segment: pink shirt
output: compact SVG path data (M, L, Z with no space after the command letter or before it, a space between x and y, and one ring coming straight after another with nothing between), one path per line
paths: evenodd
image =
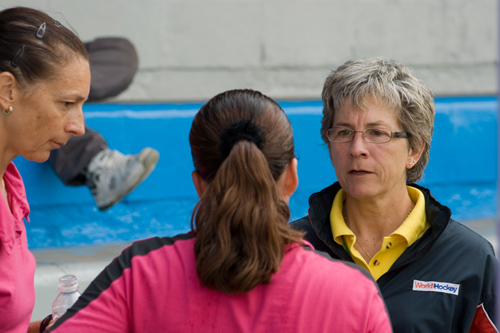
M27 333L29 324L35 301L34 281L35 265L35 260L27 245L26 231L23 218L28 220L29 208L22 179L15 165L11 161L3 175L11 209L10 211L4 199L0 197L0 332L10 333L12 332Z
M77 302L56 325L54 332L76 333L85 332L268 332L391 332L390 322L383 303L374 282L357 269L338 261L333 261L295 244L288 247L279 271L274 275L270 284L258 286L246 294L230 295L201 286L196 271L193 236L189 234L170 238L154 238L134 243L109 265L94 281Z

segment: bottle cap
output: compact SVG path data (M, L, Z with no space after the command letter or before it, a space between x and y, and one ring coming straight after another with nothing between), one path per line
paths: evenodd
M65 275L59 278L59 283L58 287L59 291L63 292L67 292L74 291L78 290L78 283L77 279L75 275Z

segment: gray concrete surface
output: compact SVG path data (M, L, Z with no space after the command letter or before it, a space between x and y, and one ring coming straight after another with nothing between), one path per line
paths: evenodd
M80 285L79 289L82 293L93 279L110 263L113 258L120 254L123 249L130 244L124 243L113 243L113 244L93 246L32 250L36 260L37 264L35 275L35 284L36 300L34 310L32 316L32 321L41 320L51 312L52 303L58 294L58 278L67 274L72 274L76 276Z
M131 87L117 99L121 101L176 101L205 100L224 90L238 88L251 88L259 90L276 99L318 99L324 79L329 72L349 59L382 56L399 60L414 68L418 75L428 83L436 96L453 95L497 94L497 0L381 0L377 1L355 0L143 0L97 0L75 1L53 0L2 0L1 5L5 7L25 5L46 11L62 22L69 22L84 41L103 36L123 36L129 38L137 47L140 63L139 71Z
M73 274L77 276L80 286L81 293L90 283L113 258L120 254L123 249L129 245L128 243L116 243L107 245L36 250L32 250L37 262L37 266L35 277L36 302L32 318L33 321L42 319L51 312L51 305L58 293L57 286L59 277L66 274ZM475 220L462 222L468 227L482 235L494 246L498 254L498 242L496 230L496 219L485 219L483 220Z

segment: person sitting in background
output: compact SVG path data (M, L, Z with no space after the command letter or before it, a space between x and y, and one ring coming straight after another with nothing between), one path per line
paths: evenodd
M292 223L292 227L306 232L305 239L311 242L316 248L344 261L354 262L368 270L377 281L387 306L395 332L494 332L495 274L497 263L492 245L479 235L452 219L450 210L438 202L426 188L415 184L422 176L428 162L435 115L435 106L431 90L405 66L397 62L374 57L374 59L348 61L330 74L325 81L322 94L324 108L321 124L321 136L327 145L338 182L310 196L308 216Z
M249 90L234 90L219 94L202 107L194 118L189 137L195 171L191 175L200 199L194 209L191 222L193 232L173 237L153 238L136 242L126 249L93 281L74 305L50 328L49 332L159 332L167 330L175 332L391 332L391 326L382 300L374 282L366 271L353 264L343 263L317 253L301 238L303 234L290 228L288 222L290 215L288 200L298 185L297 166L291 125L283 110L271 99L258 92Z
M83 44L75 34L46 14L30 8L19 7L0 11L0 108L4 111L0 111L0 173L2 197L0 203L0 332L40 332L40 322L29 324L35 301L34 278L35 260L27 245L26 231L23 219L28 221L29 207L22 179L13 162L14 158L20 155L31 161L44 162L49 158L50 151L64 146L72 136L78 136L84 134L84 123L82 107L89 93L90 85L90 72L87 52Z
M49 160L52 167L56 174L66 185L75 186L84 185L88 186L99 210L106 210L120 201L140 184L152 171L158 162L159 154L155 149L148 147L143 149L138 155L125 155L118 151L109 149L106 141L100 133L86 126L83 136L71 138L68 143L59 150L52 151ZM138 58L135 48L131 42L124 38L114 37L105 37L84 43L89 55L91 78L90 94L87 102L94 102L119 95L129 86L138 69Z

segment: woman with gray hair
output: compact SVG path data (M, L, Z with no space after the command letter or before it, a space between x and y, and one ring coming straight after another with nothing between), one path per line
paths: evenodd
M422 176L428 162L435 115L433 96L428 86L402 64L380 58L363 60L352 60L339 67L327 77L322 94L324 108L320 134L328 147L338 182L311 196L308 216L292 223L293 227L307 232L305 239L312 243L317 250L322 250L339 259L354 262L368 270L377 281L386 302L395 332L460 332L496 330L493 322L494 308L494 276L497 263L492 245L479 235L452 219L450 210L438 202L427 189L415 184Z

